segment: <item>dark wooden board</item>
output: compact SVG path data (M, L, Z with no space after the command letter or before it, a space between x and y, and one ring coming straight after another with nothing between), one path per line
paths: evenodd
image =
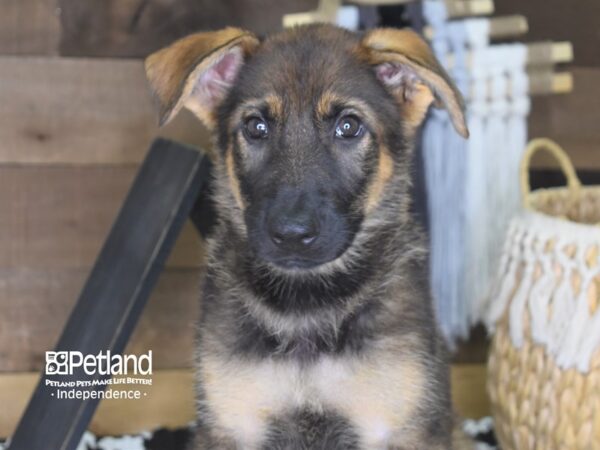
M532 109L529 121L529 138L548 137L559 143L569 154L577 168L583 170L600 169L600 103L600 68L586 68L576 67L572 69L574 76L574 91L568 94L540 97L535 97L532 102ZM556 163L543 152L532 161L533 167L556 167Z
M61 270L89 269L94 261L134 178L139 165L115 166L93 165L79 166L32 165L0 165L0 269L22 269L57 272ZM203 262L203 242L189 220L185 226L167 263L168 267L187 268L200 267Z
M576 66L589 66L600 67L600 3L596 0L580 0L574 1L554 0L495 0L496 15L521 14L527 17L529 25L529 31L525 37L520 37L519 40L535 41L539 40L570 41L574 44L575 62Z
M89 269L0 269L0 356L0 373L43 371L45 352L57 342L66 319L74 306L89 273ZM161 275L129 344L127 352L137 354L153 351L153 364L156 369L170 369L191 367L194 336L194 323L198 316L200 301L200 269L166 269Z
M56 347L57 351L77 350L86 355L107 351L119 354L124 350L148 298L162 270L167 257L209 173L208 160L197 152L167 141L156 141L138 174L63 331ZM46 379L57 378L43 374L14 435L11 445L11 450L40 450L45 449L68 450L75 449L97 406L98 400L69 400L57 401L45 383ZM73 374L59 377L61 381L93 380L105 378L100 375L87 376L82 370L75 370ZM88 389L103 390L98 387Z

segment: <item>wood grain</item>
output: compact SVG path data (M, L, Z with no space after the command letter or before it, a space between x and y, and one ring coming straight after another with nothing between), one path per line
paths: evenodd
M54 55L58 54L61 29L58 4L58 0L2 0L1 4L0 25L0 54L29 55Z
M0 373L41 370L44 364L45 352L53 349L88 275L89 270L45 270L15 268L0 270L0 367ZM194 323L197 318L200 299L200 275L197 269L167 270L162 274L128 346L127 352L139 354L152 350L156 369L191 367L194 333Z
M456 364L452 366L451 374L452 392L452 400L455 411L460 417L476 419L490 415L491 411L490 402L486 392L487 368L485 364Z
M98 435L117 435L135 433L161 427L172 428L186 426L194 419L195 411L192 372L179 370L167 371L160 371L154 373L152 386L143 389L148 395L137 400L106 400L101 402L91 423L90 430ZM13 374L0 374L0 401L4 407L0 409L0 437L10 436L13 432L31 394L39 379L39 375L35 373L17 373Z
M88 268L95 260L138 169L136 165L115 167L111 166L35 166L31 165L19 166L0 165L0 268L56 269L67 268ZM204 255L202 241L192 224L188 221L167 263L168 267L201 267Z
M194 420L195 413L194 404L193 375L191 370L159 370L153 374L153 384L148 390L148 396L138 400L113 400L101 402L89 429L100 435L111 435L130 434L162 427L176 428L186 426ZM452 367L453 397L455 409L464 417L479 418L490 414L489 405L485 392L486 369L484 365L456 365ZM36 373L19 373L17 374L0 374L0 404L12 406L8 408L0 408L0 436L6 436L11 434L39 377Z
M0 163L91 164L128 164L141 162L150 143L157 134L194 146L207 149L209 140L206 131L191 114L184 112L172 123L160 131L157 126L157 115L152 103L141 60L104 60L0 56Z
M282 16L287 13L311 10L316 7L318 0L279 0L275 2L267 0L223 0L219 1L207 0L88 0L84 2L77 0L59 0L61 8L62 37L60 47L61 54L67 56L117 56L134 57L145 56L151 52L187 34L201 30L216 29L228 26L238 26L261 34L280 29L282 25Z
M577 168L582 169L600 169L600 128L598 124L600 116L600 68L585 68L580 67L572 69L575 79L573 92L569 94L534 98L529 123L529 132L530 138L541 137L548 137L556 141L568 152ZM533 159L532 167L538 168L556 167L556 163L543 153Z
M580 0L575 3L559 0L500 0L495 2L497 15L522 14L526 16L529 23L529 32L525 37L527 41L551 40L558 41L570 41L574 43L575 57L575 65L580 66L589 66L600 67L600 36L598 20L600 16L600 3L596 0Z
M53 347L94 261L106 237L136 173L138 166L68 166L0 165L0 325L0 371L24 371L40 369L44 352ZM191 327L199 294L199 270L204 264L203 242L193 226L188 220L167 263L168 270L162 277L131 343L132 349L136 351L155 349L158 367L189 367L193 331Z

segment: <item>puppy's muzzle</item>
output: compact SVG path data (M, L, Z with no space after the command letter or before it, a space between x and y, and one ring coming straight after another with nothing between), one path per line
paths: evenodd
M315 214L310 211L299 209L286 210L281 208L271 210L267 218L267 227L270 238L279 249L287 253L302 253L310 248L315 242L319 236L319 224Z
M261 197L263 201L252 204L246 211L246 221L249 231L249 245L259 259L285 269L311 269L331 261L340 256L349 247L353 236L345 215L336 209L334 196L322 189L283 186L274 183L269 187L273 194L262 193Z

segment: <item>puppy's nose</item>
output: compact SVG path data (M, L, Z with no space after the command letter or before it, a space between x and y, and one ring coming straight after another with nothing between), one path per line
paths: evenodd
M319 233L318 226L315 220L307 215L298 215L294 217L274 217L269 224L269 233L273 242L280 247L292 250L295 249L301 249L310 246L316 239Z

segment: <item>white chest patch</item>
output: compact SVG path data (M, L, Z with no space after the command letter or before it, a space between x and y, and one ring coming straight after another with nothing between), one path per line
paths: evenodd
M251 363L238 361L225 363L217 359L203 359L201 378L206 394L206 402L215 416L216 426L224 433L235 438L243 448L258 448L265 437L270 418L307 407L315 411L333 411L351 421L364 447L372 449L386 449L401 431L423 393L422 369L412 361L393 361L389 359L372 361L323 358L311 366L301 368L297 363L270 361Z

